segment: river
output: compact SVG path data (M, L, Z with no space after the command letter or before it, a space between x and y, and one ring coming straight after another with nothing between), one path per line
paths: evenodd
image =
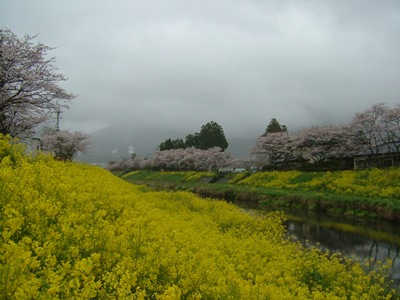
M334 217L319 213L299 211L285 211L286 220L284 224L286 229L286 234L289 238L300 242L307 247L313 246L325 251L328 250L332 253L339 253L359 261L365 262L369 261L372 268L389 259L393 262L388 271L389 277L393 282L392 287L400 292L400 224L384 221L367 221L343 216L339 217ZM239 203L240 206L246 209L253 209L262 210L267 212L271 210L261 206L254 206L250 207L248 203Z
M371 269L391 259L392 263L388 271L389 280L393 281L391 287L396 289L400 296L400 223L391 222L380 220L367 220L343 216L337 217L329 216L325 214L308 211L284 211L286 219L284 223L286 234L288 238L301 243L306 247L312 246L331 253L338 253L346 256L358 261L369 263ZM240 202L234 201L238 206L248 211L253 210L269 212L273 209L260 205L255 202L244 201Z

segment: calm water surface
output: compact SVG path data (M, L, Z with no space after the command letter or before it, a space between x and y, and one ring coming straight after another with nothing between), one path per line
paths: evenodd
M383 221L367 221L358 219L342 217L332 217L320 213L316 213L297 211L285 211L286 220L285 225L288 238L301 242L306 247L314 246L324 250L345 255L359 261L370 262L372 268L378 264L389 259L393 262L389 270L389 276L393 281L393 287L400 291L400 224ZM251 207L247 204L240 203L239 205L247 209L254 209L268 211L265 207L259 206L255 206Z

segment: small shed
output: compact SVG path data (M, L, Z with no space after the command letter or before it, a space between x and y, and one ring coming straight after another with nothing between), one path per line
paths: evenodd
M378 168L387 168L395 166L399 166L399 158L400 154L399 151L400 145L400 141L389 144L383 144L375 147L375 151L368 150L364 152L354 155L354 169L361 169L377 167Z

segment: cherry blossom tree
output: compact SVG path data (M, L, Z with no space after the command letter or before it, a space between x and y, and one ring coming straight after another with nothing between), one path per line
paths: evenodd
M162 151L156 151L152 160L150 161L154 169L174 170L216 170L229 164L233 159L231 154L223 151L220 147L216 147L205 150L198 149L194 147L182 149L174 149Z
M252 149L252 153L255 157L256 164L260 167L267 167L273 169L277 168L278 162L281 167L288 168L298 167L297 164L310 163L320 165L335 160L340 165L344 159L349 157L358 152L359 150L355 145L353 141L353 135L348 125L332 125L328 126L317 126L304 129L295 133L281 132L270 133L261 136L257 139L255 147Z
M353 118L350 125L352 129L354 137L355 142L359 147L361 151L368 151L372 154L377 154L379 151L379 147L383 145L387 141L387 137L385 133L386 116L388 111L388 107L383 103L378 103L369 108L364 111L356 113Z
M291 135L286 131L279 132L272 132L265 134L261 136L257 139L255 147L250 152L255 156L255 160L256 164L260 167L269 166L275 169L276 164L279 160L283 162L289 159L291 155Z
M178 170L181 168L182 156L182 150L184 149L169 149L171 150L157 151L156 151L152 160L152 166L157 169L174 170Z
M110 162L107 168L108 170L113 171L126 171L124 172L133 171L134 169L134 159L128 159L124 158L126 159L119 159L116 161L114 161Z
M65 161L71 161L75 155L79 152L85 152L88 148L90 141L88 136L77 131L73 132L67 131L55 131L44 136L42 140L42 148L44 151L48 151L53 155L55 159Z
M137 157L120 159L119 160L112 162L110 162L108 167L107 168L108 170L113 171L125 171L125 172L143 169L149 168L150 167L149 162L150 164L150 160L146 158L135 156Z
M4 28L0 30L0 132L4 134L9 134L12 136L28 136L33 129L38 125L43 123L49 119L53 113L63 108L67 108L69 103L75 96L67 92L59 86L59 82L65 81L66 77L64 75L57 73L57 69L53 65L55 58L47 58L47 54L52 48L40 43L36 44L32 42L35 37L27 35L23 38L18 38L10 29Z
M400 104L397 104L393 109L389 109L385 111L384 118L384 125L386 137L388 153L393 151L396 152L397 160L398 164L400 160Z
M400 104L397 104L394 108L390 108L383 103L374 104L374 105L362 112L355 114L351 123L354 138L361 150L373 156L380 154L383 152L395 154L397 158L396 160L397 164L400 160Z
M292 140L292 145L295 150L296 155L305 159L313 163L322 163L333 158L341 158L353 155L357 150L351 141L351 132L349 127L345 125L328 125L326 126L316 126L304 129L295 135Z
M356 154L364 151L373 155L385 151L389 153L396 153L398 163L400 160L400 103L391 109L387 107L384 103L377 103L366 110L355 114L350 124L340 125L316 126L293 133L289 133L281 128L276 120L272 119L268 130L257 139L255 147L252 149L252 153L255 157L254 161L259 166L263 167L267 166L274 169L278 162L284 164L289 161L293 161L306 162L321 166L335 167L349 167L346 163L346 159L351 157Z
M254 156L254 161L258 166L263 168L267 166L273 169L275 169L277 162L285 163L291 155L290 150L290 135L288 132L286 125L282 125L278 122L276 118L272 118L263 135L262 135L257 139L255 147L251 149L251 152Z
M239 168L243 168L246 170L250 170L253 166L253 160L250 158L243 158L233 157L229 162L229 167L231 167L233 169Z
M224 152L224 150L219 147L214 147L205 151L204 150L202 155L204 155L208 158L205 161L205 170L216 170L220 168L225 166L230 165L233 160L233 158L231 154L226 152Z

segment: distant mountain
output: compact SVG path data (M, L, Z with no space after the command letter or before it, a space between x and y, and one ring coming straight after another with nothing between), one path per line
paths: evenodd
M113 125L89 134L92 143L88 152L77 157L76 161L83 161L91 163L106 163L120 159L130 157L132 152L141 157L151 157L161 142L168 138L175 139L180 138L184 139L190 133L186 132L153 127L141 128L133 126L132 127L117 125ZM242 137L230 138L227 136L229 146L226 151L239 158L245 158L249 156L250 148L254 147L256 137Z
M232 153L233 156L239 158L249 158L251 149L255 146L256 142L257 136L245 136L241 137L233 137L231 138L227 137L227 138L229 145L228 149L225 151Z
M171 130L166 130L162 128L141 128L133 126L132 127L117 125L113 125L89 134L92 143L88 152L76 158L77 160L90 162L91 163L106 163L123 158L127 158L131 156L131 153L135 153L139 156L150 156L161 142L170 137L172 138L179 137L181 133Z

